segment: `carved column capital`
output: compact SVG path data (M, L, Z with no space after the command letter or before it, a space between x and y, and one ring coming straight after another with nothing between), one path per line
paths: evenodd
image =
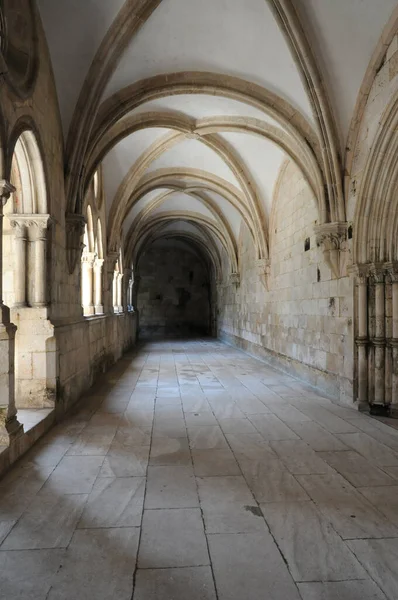
M95 256L94 264L94 268L102 269L103 267L104 261L105 260L97 257L99 256Z
M398 263L396 262L392 262L388 263L385 263L384 267L387 275L392 283L398 283Z
M66 215L66 250L68 267L70 274L73 274L81 256L81 253L84 247L83 241L84 229L86 222L85 217L80 214L70 213Z
M355 264L350 267L349 272L350 274L354 275L358 284L367 284L368 276L369 278L370 265L368 264Z
M106 260L107 264L107 271L109 272L113 272L115 268L116 263L119 257L119 252L109 251L107 254Z
M346 247L348 227L348 222L335 222L331 223L325 223L314 227L317 244L322 247L325 259L333 274L337 278L341 278L344 274L346 259Z
M48 228L53 222L53 220L49 214L10 214L8 216L11 227L15 230L15 235L23 236L27 231L31 240L46 238L46 232Z
M18 219L19 215L8 215L9 221L9 223L14 232L15 237L18 238L26 239L27 237L27 227L26 222L22 219Z
M87 263L87 265L91 268L93 268L97 256L95 252L84 252L82 255L82 259L81 259L83 263Z
M374 263L370 265L369 273L373 281L377 284L384 284L385 280L386 272L384 264Z

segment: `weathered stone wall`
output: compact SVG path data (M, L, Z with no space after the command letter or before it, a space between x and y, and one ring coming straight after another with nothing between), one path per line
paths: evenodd
M270 253L271 267L267 288L258 272L252 239L246 227L242 225L239 249L239 261L241 282L238 288L225 282L219 289L219 331L221 338L268 360L319 387L332 396L349 402L352 397L353 344L352 329L352 286L350 278L333 279L329 267L325 264L321 250L316 244L314 230L318 215L313 195L301 173L293 163L289 162L283 167L274 197L274 210L270 225L271 234ZM305 242L309 237L310 249L305 251Z
M145 254L140 261L139 270L141 279L138 294L139 334L143 337L150 335L168 335L207 334L209 330L210 307L208 278L203 263L198 256L182 247L176 249L163 243L160 247L155 243Z
M121 357L123 353L134 345L136 336L136 313L124 313L119 315L99 317L77 321L64 326L61 325L55 329L59 348L59 386L58 395L59 401L57 406L60 411L67 410L80 394L91 386L99 373L104 371Z

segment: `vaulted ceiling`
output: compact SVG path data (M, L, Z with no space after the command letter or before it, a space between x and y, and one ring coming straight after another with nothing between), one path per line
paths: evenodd
M109 248L116 250L122 236L132 257L144 244L168 231L209 247L216 257L223 245L229 254L233 271L237 268L236 251L240 225L243 220L251 231L259 259L268 259L268 226L274 186L282 164L288 156L298 164L312 189L319 208L320 222L345 220L341 186L344 149L362 81L383 29L397 5L395 0L211 0L38 0L54 71L65 143L69 212L82 211L84 192L97 167L102 164Z

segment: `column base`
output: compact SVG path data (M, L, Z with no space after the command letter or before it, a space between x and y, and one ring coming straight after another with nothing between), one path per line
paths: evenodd
M5 425L10 437L11 438L15 438L23 434L23 426L18 420L16 415L15 415L9 419L7 419Z
M369 407L369 409L370 415L377 416L383 416L387 417L390 416L390 405L385 405L372 403Z
M94 305L90 306L84 306L83 309L83 315L86 316L91 316L95 315L95 309Z
M398 419L398 405L391 405L390 408L390 413L389 415L391 418Z
M95 313L96 315L100 315L104 314L104 306L102 305L96 305L95 308Z
M6 427L5 423L6 417L6 409L2 408L4 409L0 409L0 446L8 446L9 444L9 434Z
M7 419L6 414L6 409L0 409L0 446L9 446L11 439L18 437L23 434L23 426L18 421L16 416Z

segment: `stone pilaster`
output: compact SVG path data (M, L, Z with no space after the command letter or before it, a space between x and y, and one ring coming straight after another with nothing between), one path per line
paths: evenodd
M332 223L325 223L315 227L316 238L317 244L321 246L324 254L325 261L330 268L334 277L339 278L346 274L347 252L347 238L348 224L345 222L336 222Z

